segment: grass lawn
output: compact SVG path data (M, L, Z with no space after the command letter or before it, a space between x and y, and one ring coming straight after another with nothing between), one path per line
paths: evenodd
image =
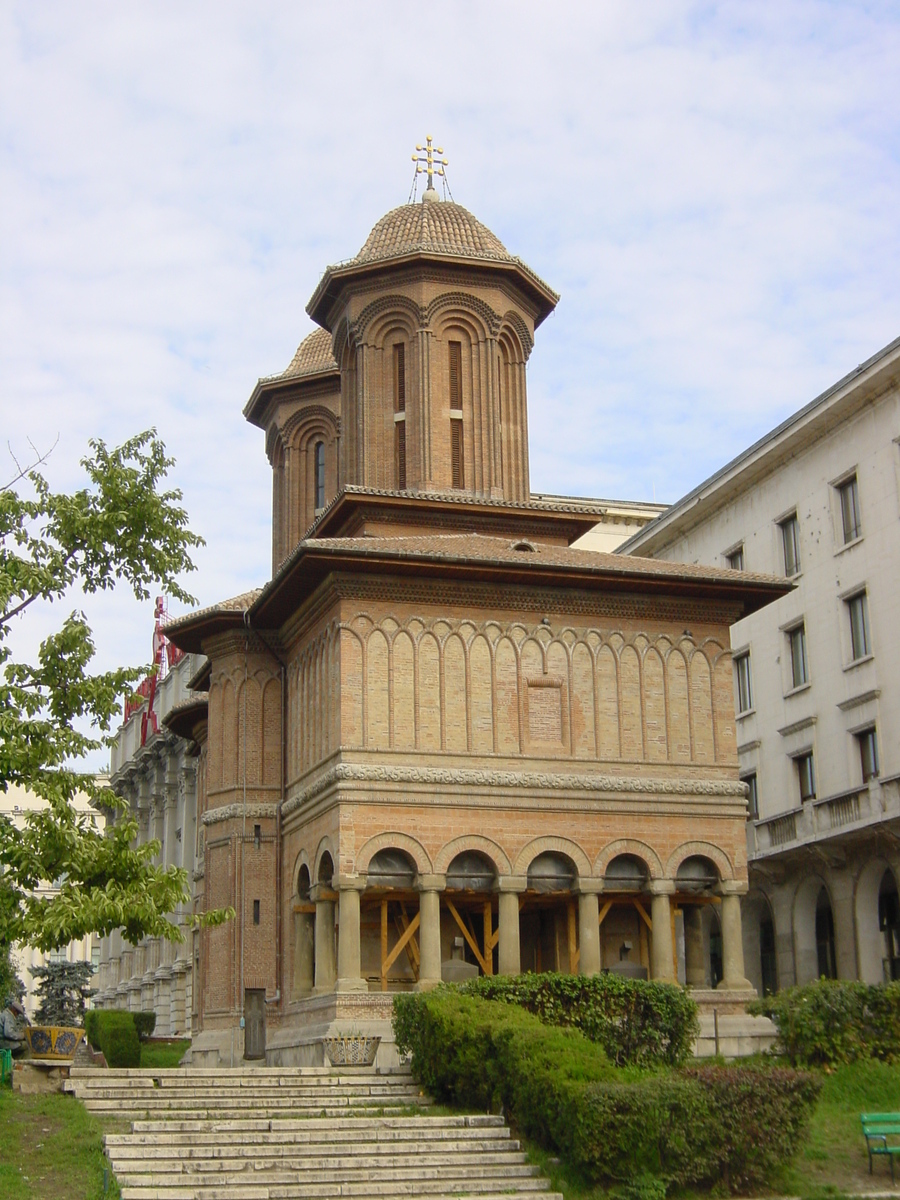
M161 1069L177 1067L190 1044L190 1039L151 1039L141 1044L141 1067Z
M61 1094L38 1096L24 1096L3 1085L0 1089L0 1195L5 1200L115 1200L119 1195L118 1187L110 1172L108 1192L103 1193L103 1174L107 1164L102 1149L103 1126L72 1096Z

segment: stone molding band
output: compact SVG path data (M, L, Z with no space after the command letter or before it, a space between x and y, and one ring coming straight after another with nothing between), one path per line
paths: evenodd
M201 821L204 826L246 816L250 818L276 818L278 806L274 801L269 803L256 803L244 805L239 803L234 803L210 810L203 814Z
M580 791L689 796L696 795L746 798L748 786L741 781L688 779L684 780L646 779L638 777L601 775L585 776L568 773L494 771L477 769L339 764L332 767L283 804L282 813L286 817L329 788L342 782L403 783L425 785ZM243 808L238 804L203 815L203 821L228 819L221 814L241 815ZM260 810L271 807L259 805Z

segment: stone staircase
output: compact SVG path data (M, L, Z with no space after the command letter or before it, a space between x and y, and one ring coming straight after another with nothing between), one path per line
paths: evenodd
M66 1088L99 1117L130 1121L130 1132L106 1134L104 1144L124 1200L306 1200L347 1197L363 1200L410 1197L444 1200L466 1196L491 1200L562 1200L527 1160L501 1116L434 1116L408 1071L363 1069L343 1072L319 1068L280 1068L103 1070L73 1067Z

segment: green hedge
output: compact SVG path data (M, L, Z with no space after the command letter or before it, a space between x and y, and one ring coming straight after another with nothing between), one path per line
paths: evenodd
M735 1191L764 1183L776 1166L793 1156L818 1092L818 1083L810 1075L783 1068L733 1067L643 1070L615 1068L600 1047L575 1030L544 1025L537 1017L512 1006L440 988L428 994L400 994L394 1001L394 1028L399 1050L411 1054L414 1077L438 1099L482 1109L505 1107L524 1134L555 1150L592 1181L608 1184L652 1176L668 1185L724 1186Z
M136 1030L140 1041L144 1041L152 1035L155 1029L156 1015L154 1011L143 1011L132 1014Z
M670 984L624 979L612 973L586 976L551 973L530 973L517 976L481 977L461 986L461 992L517 1005L538 1016L544 1023L577 1028L592 1041L600 1045L611 1060L619 1065L682 1064L691 1057L693 1044L699 1033L698 1007L683 989Z
M754 1001L748 1007L750 1012L771 1017L778 1030L778 1048L796 1065L834 1065L870 1058L891 1062L900 1058L900 983L871 985L860 982L823 979L816 982L783 990L770 997Z
M85 1027L88 1040L93 1048L102 1052L110 1068L136 1067L140 1065L140 1044L133 1014L126 1010L109 1009L111 1010L89 1010L85 1015Z

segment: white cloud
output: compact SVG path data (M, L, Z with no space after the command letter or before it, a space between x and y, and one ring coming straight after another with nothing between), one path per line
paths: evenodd
M541 327L529 369L532 486L539 490L672 499L900 332L897 280L900 135L895 93L900 61L900 16L893 4L779 3L475 2L301 5L60 3L0 5L0 215L4 229L0 299L3 433L16 447L62 434L51 468L58 486L71 484L90 435L114 441L155 422L173 454L194 527L208 539L194 585L204 603L264 581L269 571L269 478L261 437L240 415L257 376L281 369L311 325L303 309L325 264L353 255L380 214L407 198L413 144L432 131L446 149L453 193L563 295L558 312ZM103 617L103 662L145 656L151 614L121 600L88 607Z

